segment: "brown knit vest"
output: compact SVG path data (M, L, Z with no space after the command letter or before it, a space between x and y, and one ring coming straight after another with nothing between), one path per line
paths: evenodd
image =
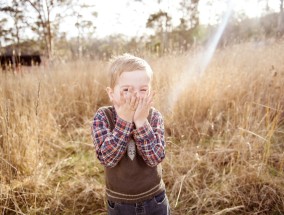
M156 165L158 166L152 167L148 166L140 155L136 146L136 155L132 161L128 156L126 152L125 154L115 167L105 167L106 187L106 193L107 199L115 202L126 203L136 203L144 201L152 198L161 192L165 189L164 183L162 179L162 168L161 164ZM112 106L108 106L103 108L105 114L108 120L108 124L111 131L115 128L114 115L114 111ZM149 115L147 119L150 122L153 109L151 109Z

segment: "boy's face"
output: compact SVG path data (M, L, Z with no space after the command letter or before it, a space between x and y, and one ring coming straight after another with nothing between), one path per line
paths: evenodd
M128 92L128 91L131 87L133 91L133 93L137 92L137 96L141 97L145 96L147 89L149 94L150 90L150 77L148 76L146 71L142 70L138 70L134 71L128 72L123 72L118 78L116 83L114 89L109 88L107 89L109 96L112 102L113 100L117 103L119 103L122 91L122 95L126 96Z

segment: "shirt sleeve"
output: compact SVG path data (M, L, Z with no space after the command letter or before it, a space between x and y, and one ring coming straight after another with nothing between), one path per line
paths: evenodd
M153 167L157 165L164 159L165 155L165 151L164 130L164 126L163 119L161 113L155 110L153 110L150 124L148 121L141 127L135 130L134 130L133 134L139 153L143 158L147 165Z
M120 160L126 152L127 144L129 140L133 124L122 119L118 115L116 121L115 128L111 132L105 113L100 108L95 115L92 128L92 132L93 142L95 146L97 157L102 164L107 167L114 167Z

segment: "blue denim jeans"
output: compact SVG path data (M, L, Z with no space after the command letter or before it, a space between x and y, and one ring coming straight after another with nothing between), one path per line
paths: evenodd
M137 203L133 204L121 203L116 203L111 201L107 201L108 209L108 215L170 215L170 208L168 199L166 194L164 190L163 192L159 194L153 198L144 202Z

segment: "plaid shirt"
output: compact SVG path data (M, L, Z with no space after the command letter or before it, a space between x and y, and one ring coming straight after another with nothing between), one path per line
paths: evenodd
M127 149L127 145L129 141L132 136L136 144L138 153L139 153L146 163L148 165L152 167L157 165L164 159L165 155L164 126L163 119L161 113L154 109L153 108L151 120L149 124L148 120L141 128L135 129L134 123L128 122L119 117L116 112L114 107L113 112L115 124L113 131L110 130L106 116L100 108L95 115L92 128L92 134L93 140L98 158L103 165L107 167L114 167L120 160L125 154Z

